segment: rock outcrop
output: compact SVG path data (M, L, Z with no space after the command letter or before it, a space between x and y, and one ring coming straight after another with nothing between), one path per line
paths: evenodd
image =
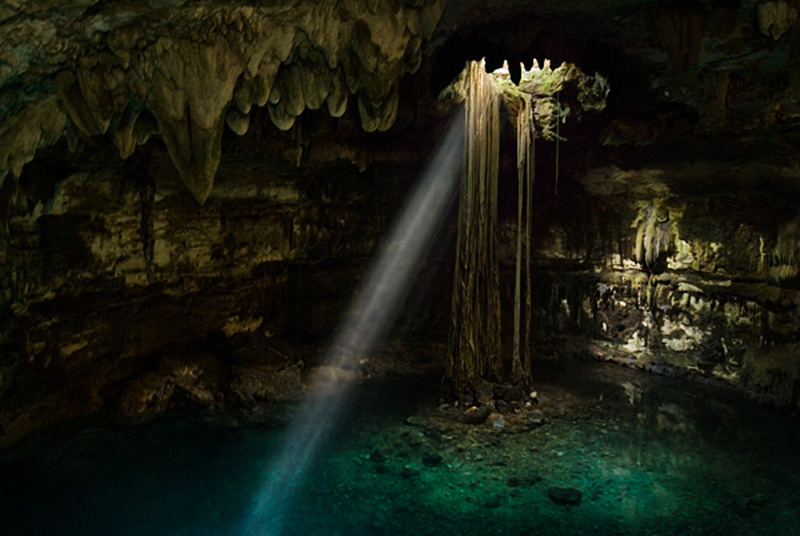
M272 123L281 130L289 130L303 111L325 107L334 118L345 113L352 96L365 131L387 130L396 119L400 77L420 66L423 41L430 38L444 8L445 0L429 0L413 2L335 1L283 1L262 5L185 2L148 3L125 10L97 3L76 2L44 11L18 6L19 13L7 13L0 20L0 30L9 37L0 41L0 58L5 67L0 74L0 95L7 100L0 139L12 139L0 148L0 176L19 176L23 165L33 158L37 150L56 141L70 123L84 136L109 135L124 159L153 134L158 132L185 184L201 204L208 198L219 165L224 124L240 135L248 130L251 108L267 106ZM38 84L19 96L11 81L32 79ZM55 25L58 18L67 20L65 29Z

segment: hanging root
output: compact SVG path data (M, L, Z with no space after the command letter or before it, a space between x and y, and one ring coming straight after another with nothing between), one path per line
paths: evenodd
M456 265L452 304L453 320L449 344L449 359L448 376L454 381L457 392L477 391L482 378L501 375L499 268L497 257L497 179L499 167L499 95L490 77L485 71L484 62L471 62L465 83L467 95L465 109L466 118L465 159L461 183Z
M535 60L530 70L522 69L522 77L518 86L509 78L507 66L492 73L485 73L485 61L469 63L459 78L442 92L440 99L446 107L465 100L466 128L464 162L460 191L456 261L452 301L452 321L448 352L448 376L458 394L479 392L482 379L502 380L503 373L500 338L500 293L497 245L497 207L500 136L499 105L501 99L516 122L517 142L518 202L513 331L512 380L517 383L528 382L531 374L532 324L531 255L535 141L536 136L561 142L560 124L570 113L570 107L561 105L558 94L568 83L578 87L577 107L587 110L602 110L609 89L606 81L598 75L589 78L573 65L564 63L554 71L547 60L541 69ZM556 193L559 172L556 160Z

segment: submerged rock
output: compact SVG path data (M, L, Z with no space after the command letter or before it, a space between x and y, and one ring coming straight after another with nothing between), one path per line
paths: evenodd
M507 498L500 494L493 494L487 498L484 502L484 507L492 509L501 506L507 502Z
M503 416L499 416L493 420L492 423L492 427L497 430L502 430L505 428L506 424L505 418Z
M437 453L425 453L422 458L424 464L428 467L433 467L437 466L441 464L443 460L442 456Z
M509 413L511 410L511 406L504 400L500 399L495 401L495 407L498 412L503 413Z
M462 416L462 422L466 424L481 424L488 418L491 412L491 408L487 404L482 406L473 406L466 410Z
M405 423L411 426L422 426L425 424L424 423L421 417L417 416L410 416L406 418Z
M746 510L765 506L767 502L767 498L762 494L758 493L751 496L740 496L736 498L736 503L741 509Z
M385 462L387 458L385 454L379 449L375 447L366 457L371 461L377 464L381 464Z
M508 478L506 482L506 485L513 488L518 487L532 486L542 481L543 479L541 476L534 474L533 475L522 477L515 475Z
M375 471L379 474L384 474L389 473L389 468L383 463L376 463L375 467Z
M523 484L523 480L518 477L514 476L507 478L506 486L511 487L518 487L522 485Z
M534 410L528 415L527 420L528 424L534 427L542 426L545 422L544 415L542 411L538 410Z
M550 500L556 504L570 506L576 506L581 504L582 498L582 494L578 489L571 488L552 487L548 489L548 496Z
M401 475L406 478L410 478L418 476L420 472L419 470L410 465L405 465L401 471Z

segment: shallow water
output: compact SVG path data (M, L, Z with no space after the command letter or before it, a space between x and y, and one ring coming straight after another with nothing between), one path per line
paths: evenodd
M540 364L538 408L545 414L545 425L529 426L522 416L505 415L502 430L495 414L481 425L464 425L453 418L460 410L438 407L428 378L385 379L358 387L345 418L309 470L285 518L285 534L310 535L580 535L800 535L800 438L797 419L752 405L693 383L647 376L611 365L595 363ZM110 427L69 427L47 432L0 453L0 532L5 535L240 535L253 508L284 428L234 425L217 415L172 415L144 424ZM580 505L555 504L548 491L556 487L581 491Z

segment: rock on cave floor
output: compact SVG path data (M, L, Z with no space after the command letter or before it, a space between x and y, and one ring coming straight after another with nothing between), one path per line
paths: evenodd
M437 401L438 376L386 376L359 384L346 415L311 467L286 516L284 534L307 535L662 535L796 535L800 530L800 433L797 418L764 409L705 387L680 380L652 377L606 363L539 363L536 403L493 401L491 414L480 424L464 424L463 410ZM244 425L227 416L177 413L144 423L105 427L72 425L38 435L0 453L0 526L4 535L239 535L282 435L283 426Z

